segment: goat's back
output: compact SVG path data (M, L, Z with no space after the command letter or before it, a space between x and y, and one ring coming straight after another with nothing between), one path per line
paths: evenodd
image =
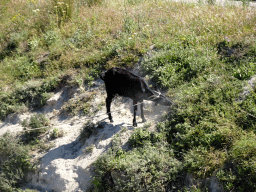
M100 77L104 80L106 88L107 93L113 95L117 94L121 96L129 97L133 99L141 93L147 92L148 91L148 87L145 81L140 77L134 74L133 73L121 68L115 67L103 73Z

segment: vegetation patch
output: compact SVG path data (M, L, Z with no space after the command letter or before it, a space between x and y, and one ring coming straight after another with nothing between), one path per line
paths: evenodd
M29 153L28 147L24 146L20 141L9 133L6 133L0 137L0 163L1 167L0 172L0 190L3 191L12 191L18 188L21 183L25 181L25 176L29 171L33 170L33 166L31 162L30 163L31 157Z
M95 184L93 191L102 190L107 190L112 187L114 190L119 191L121 190L126 191L138 191L153 190L157 188L160 191L165 191L167 187L170 182L174 182L178 174L182 167L181 163L175 158L172 150L167 147L165 143L156 143L155 145L147 144L142 147L136 148L126 152L119 148L115 150L110 150L104 155L97 160L95 164L96 168L97 175L94 179L93 183ZM114 187L109 184L105 182L104 177L107 173L111 173L110 180L115 184Z
M202 71L206 70L210 70L211 66L214 62L216 55L210 51L204 52L201 46L199 49L189 48L177 43L177 44L164 45L164 49L160 50L151 57L145 60L142 64L142 68L146 74L150 74L150 78L157 83L165 87L176 87L185 82L190 82L192 79L197 77ZM213 54L209 58L209 53Z
M194 148L190 150L187 154L184 155L185 166L187 167L188 171L189 172L194 173L196 177L203 178L205 178L212 175L212 173L220 168L224 165L226 159L226 155L224 151L222 152L217 150L213 151L212 149L208 150L204 149L206 148L199 147L198 148Z
M149 143L154 143L162 141L164 138L164 137L161 133L155 132L154 133L142 128L137 128L139 129L135 129L133 134L130 137L128 141L131 146L136 147L140 147L148 144Z
M241 80L245 80L250 78L251 77L256 73L255 60L256 62L255 53L255 47L254 43L250 44L246 44L243 42L239 42L232 45L232 43L226 40L222 42L221 42L217 45L217 49L220 56L220 59L226 63L230 65L226 65L227 69L227 70L231 70L233 73L232 75L236 78Z
M85 123L82 130L81 131L80 135L79 140L80 141L84 143L92 134L96 135L98 133L99 129L105 128L104 127L104 123L101 123L95 124L90 121L89 121Z
M63 107L63 110L67 112L71 115L87 115L95 113L98 109L99 108L93 109L92 106L92 101L96 94L96 92L92 92L85 95L85 94L78 98L73 98L68 101Z
M64 134L63 130L60 130L56 128L54 128L51 133L50 136L51 139L56 139L56 138L64 136Z
M34 145L38 145L45 149L44 143L41 141L40 136L41 136L49 130L50 120L47 118L42 114L36 114L32 116L31 116L29 120L26 119L21 122L21 125L26 129L24 130L28 129L30 130L26 131L25 132L22 136L22 142L24 142L26 144Z
M18 87L12 92L8 93L9 92L5 93L1 92L0 96L0 100L2 104L0 107L0 119L4 119L8 114L16 112L21 112L27 110L28 108L32 108L37 109L45 105L46 101L50 98L51 94L48 93L51 92L55 89L57 88L61 81L62 80L57 77L57 78L53 78L49 80L47 80L41 83L40 81L32 82L32 81L26 85Z

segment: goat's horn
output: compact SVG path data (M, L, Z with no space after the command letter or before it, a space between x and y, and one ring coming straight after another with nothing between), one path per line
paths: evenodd
M158 95L151 95L149 98L155 99L159 97Z
M152 91L159 96L160 94L161 96L161 93L156 91Z

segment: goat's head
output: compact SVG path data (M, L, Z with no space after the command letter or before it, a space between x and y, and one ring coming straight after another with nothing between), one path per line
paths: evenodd
M172 104L171 100L166 97L166 96L159 92L155 91L154 92L153 90L154 94L152 97L152 101L156 102L155 103L155 105L160 104L160 105L171 106Z

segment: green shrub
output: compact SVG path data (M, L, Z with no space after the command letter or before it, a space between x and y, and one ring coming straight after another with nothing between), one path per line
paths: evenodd
M36 114L30 117L29 127L31 128L35 128L44 127L49 125L49 119L47 118L42 114Z
M45 105L46 101L50 98L51 94L48 92L52 92L60 83L64 83L62 79L58 76L51 78L42 82L35 81L31 82L26 85L21 87L17 87L13 92L9 93L0 93L0 103L1 101L0 110L0 119L4 119L8 114L15 112L17 112L17 109L21 109L26 107L31 108L37 109Z
M238 162L243 162L244 160L248 160L256 156L256 137L254 133L252 132L246 135L242 136L241 139L235 141L233 146L231 150L232 157Z
M244 62L246 63L242 63L239 67L233 69L234 73L233 71L233 76L238 79L241 80L246 80L253 76L255 74L256 70L255 63L253 63L249 62L251 63Z
M23 136L22 141L26 143L31 143L32 141L36 141L40 135L46 132L49 128L46 127L49 126L50 122L49 119L44 116L44 114L34 114L36 115L32 115L29 120L26 120L26 119L21 122L22 126L29 129L33 129L32 130L26 131ZM42 129L37 129L37 128L41 128ZM36 130L33 130L34 129Z
M219 178L217 179L221 181L223 185L225 190L230 191L234 190L235 188L234 184L236 179L237 179L236 174L235 176L231 169L227 170L223 169L221 169L217 172L216 177Z
M208 67L210 67L215 57L212 52L209 52L213 55L212 58L207 56L202 50L193 48L192 47L184 48L183 46L176 44L172 44L174 45L167 46L167 48L156 53L151 57L142 62L142 69L146 72L144 73L150 74L150 78L151 78L156 82L165 87L175 87L185 82L189 82Z
M32 169L32 165L30 161L31 157L30 157L28 148L24 146L20 143L18 139L8 133L6 133L0 137L0 153L1 159L0 163L1 167L0 172L0 190L3 191L13 191L15 187L18 187L23 181L24 183L24 176Z
M60 131L58 128L54 128L50 135L51 139L55 139L59 137L62 137L64 134L63 130Z
M245 130L250 130L255 131L256 129L256 120L255 122L256 116L256 95L255 90L251 90L251 92L246 97L240 104L238 107L238 109L240 112L241 113L237 114L235 122L241 127Z
M119 155L116 155L115 151L110 151L106 154L99 158L95 163L98 175L94 181L99 181L94 183L95 189L97 185L102 187L107 186L102 183L100 184L98 183L103 181L101 176L105 175L109 171L113 177L115 173L123 175L123 178L115 178L115 182L114 191L144 191L146 190L153 191L156 189L159 191L164 191L169 183L175 181L176 178L182 166L180 162L175 158L172 150L167 147L164 143L157 143L154 146L150 145L145 145L140 148L135 148L130 151L120 153L120 150L117 151Z
M203 147L192 148L186 155L185 153L184 157L185 165L188 171L189 172L194 173L197 177L201 178L205 178L212 175L212 173L220 168L224 165L226 159L226 155L225 152L211 149L209 150Z
M95 146L94 144L93 144L89 146L84 149L84 153L92 153Z
M140 149L135 149L132 151L127 153L123 159L116 167L117 170L125 170L126 173L129 179L128 180L128 184L126 184L127 181L120 181L119 185L115 187L127 191L144 191L145 189L149 190L153 190L157 188L160 191L165 191L165 187L169 180L170 181L175 180L176 176L180 169L181 163L175 159L173 154L171 150L167 148L160 146L150 147L152 146L146 146Z
M256 137L255 135L252 131L251 133L243 134L240 139L235 140L232 147L230 151L230 155L231 159L230 160L224 168L219 170L217 173L217 177L224 185L224 186L227 190L244 191L255 191L256 189L255 183L256 181L256 157L255 159L256 151L256 143L255 139Z
M137 129L135 129L133 134L129 137L129 144L133 146L133 147L137 147L142 146L148 143L151 143L151 132L145 129L139 128Z
M162 133L156 132L151 132L143 128L138 128L134 130L134 133L130 136L128 141L131 146L136 147L142 147L140 146L146 145L152 143L160 142L160 141L164 140L164 137Z
M81 131L80 135L79 140L84 143L92 134L97 132L96 128L96 124L95 124L90 121L86 122L88 123L85 123L83 127L84 127Z
M216 176L221 182L226 190L231 191L255 191L256 189L255 183L256 179L256 173L255 175L256 167L256 161L255 157L252 157L248 160L243 160L232 162L228 162L226 166L218 171Z

